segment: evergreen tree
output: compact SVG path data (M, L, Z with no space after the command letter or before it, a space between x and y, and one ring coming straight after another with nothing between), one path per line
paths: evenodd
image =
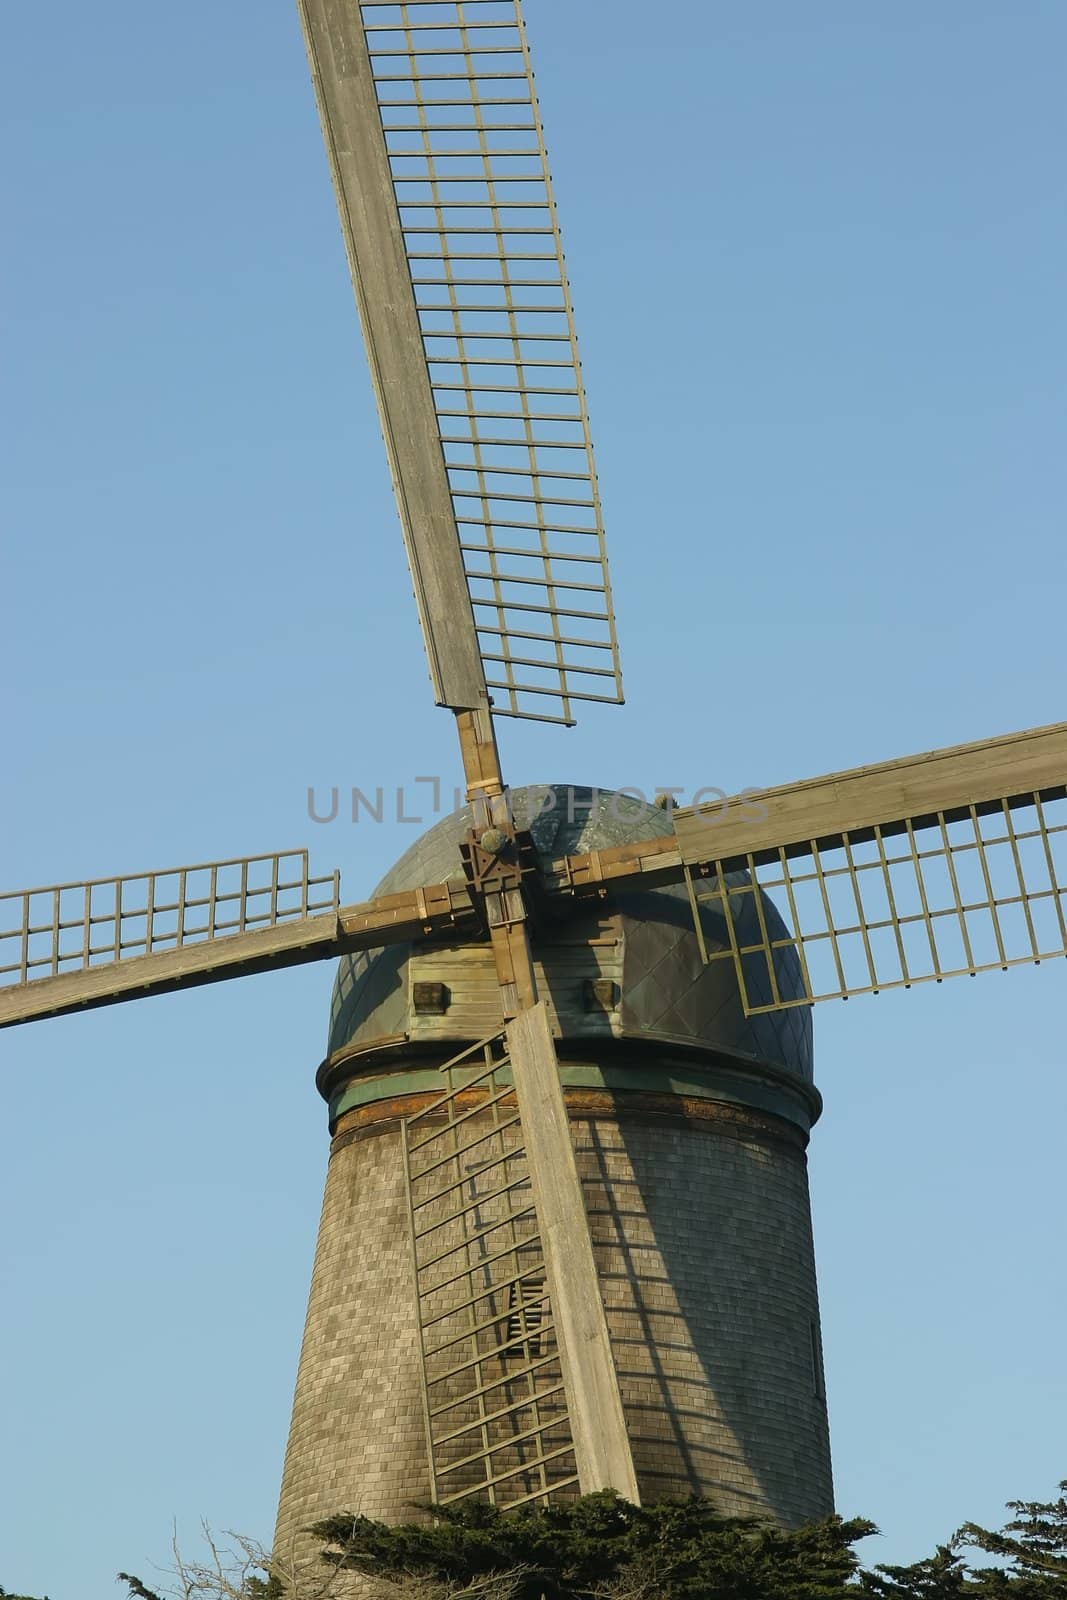
M138 1577L120 1571L117 1575L117 1581L125 1582L129 1589L130 1600L161 1600L160 1596L153 1591L149 1590Z
M482 1504L434 1508L437 1523L390 1527L351 1515L333 1516L310 1530L325 1541L324 1561L394 1581L413 1576L431 1576L466 1586L494 1575L515 1573L515 1600L605 1600L615 1594L646 1600L837 1600L846 1600L859 1564L850 1546L875 1529L868 1521L832 1519L787 1532L752 1518L724 1517L705 1498L666 1502L638 1508L608 1490L549 1508L504 1511Z
M177 1594L212 1600L306 1600L332 1592L331 1577L335 1567L378 1577L382 1594L430 1600L595 1600L1067 1600L1067 1481L1054 1502L1009 1502L1013 1517L998 1533L968 1522L930 1557L907 1566L884 1565L862 1571L852 1546L876 1529L869 1521L833 1517L797 1530L782 1530L759 1519L719 1515L709 1500L694 1498L637 1507L607 1491L546 1508L503 1511L480 1502L431 1508L434 1521L390 1526L347 1514L331 1517L310 1529L324 1542L320 1578L295 1578L254 1541L230 1534L231 1545L219 1544L205 1527L210 1559L190 1562L176 1553ZM162 1600L132 1575L120 1574L133 1600ZM971 1552L995 1559L995 1565L973 1565ZM0 1586L0 1600L34 1600L9 1593Z
M1017 1515L999 1532L991 1532L974 1523L965 1523L952 1541L955 1550L976 1549L1007 1562L1005 1567L971 1569L976 1588L986 1600L1064 1600L1067 1595L1067 1483L1066 1479L1059 1484L1059 1499L1048 1503L1015 1501L1008 1503L1008 1508Z
M859 1591L865 1596L872 1596L879 1600L963 1600L970 1592L964 1560L951 1546L939 1546L933 1556L907 1566L879 1565L873 1570L865 1570L860 1574Z
M880 1566L860 1574L860 1590L878 1600L1067 1600L1067 1482L1059 1484L1060 1498L1054 1502L1009 1502L1008 1508L1017 1515L996 1533L969 1522L963 1525L947 1546L940 1546L934 1556L907 1567ZM965 1558L970 1549L998 1558L1000 1565L975 1566Z

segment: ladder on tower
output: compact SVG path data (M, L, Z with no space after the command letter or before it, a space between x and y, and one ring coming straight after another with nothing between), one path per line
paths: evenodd
M441 1067L446 1091L402 1125L413 1268L418 1307L422 1393L433 1501L442 1505L478 1496L504 1508L577 1494L578 1473L524 1143L503 1032L468 1048Z

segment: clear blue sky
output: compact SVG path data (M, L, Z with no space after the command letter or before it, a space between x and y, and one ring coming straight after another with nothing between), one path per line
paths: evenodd
M511 781L739 787L792 779L1064 717L1064 103L1067 13L1060 0L770 0L742 3L527 0L601 467L629 705L592 711L577 731L504 726ZM456 777L453 730L430 698L297 22L288 0L188 0L181 6L60 1L2 9L0 40L5 235L3 877L8 888L308 844L359 899L414 830L308 822L306 786L404 784L421 772ZM4 1283L0 1329L0 1583L65 1600L111 1600L114 1572L166 1560L172 1519L194 1547L199 1518L270 1538L323 1179L327 1131L311 1080L324 1043L331 973L324 965L43 1024L2 1036ZM1064 967L1054 964L820 1009L817 1072L828 1106L810 1150L838 1503L883 1525L869 1558L918 1558L966 1517L995 1520L1009 1495L1045 1495L1067 1470L1063 1337Z

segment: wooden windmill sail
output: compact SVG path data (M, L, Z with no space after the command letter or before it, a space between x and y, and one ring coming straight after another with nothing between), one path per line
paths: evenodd
M485 1312L498 1354L522 1346L522 1363L507 1362L508 1382L543 1360L531 1327L558 1340L569 1443L530 1422L538 1447L522 1470L570 1448L581 1488L613 1487L633 1499L637 1488L549 1028L531 957L528 916L535 893L563 907L612 888L686 884L705 960L731 962L749 1013L1067 955L1067 723L886 763L675 813L673 836L538 864L512 814L493 727L496 715L570 722L582 700L622 701L621 683L601 514L567 280L521 10L482 0L425 0L412 10L339 0L301 0L300 8L436 702L454 714L473 824L462 850L464 877L356 905L343 900L338 875L315 876L303 851L19 891L0 898L0 1026L400 942L467 937L492 944L502 1025L479 1059L454 1065L432 1110L454 1140L444 1156L412 1119L406 1139L415 1279L433 1258L431 1205L465 1215L459 1167L469 1095L486 1105L515 1086L514 1137L498 1159L502 1194L521 1160L531 1196L523 1251L491 1285L514 1293L507 1317ZM428 1312L422 1330L426 1371L452 1338L447 1319ZM778 992L775 955L793 949L804 976L800 997ZM760 889L771 889L787 922L785 934L764 922ZM448 1313L478 1320L483 1297L474 1287ZM444 1445L427 1408L427 1446L432 1465Z

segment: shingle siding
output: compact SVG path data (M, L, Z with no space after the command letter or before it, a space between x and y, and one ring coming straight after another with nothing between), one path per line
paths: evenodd
M774 1118L742 1108L678 1102L676 1114L643 1114L638 1094L611 1114L591 1113L581 1095L571 1095L572 1125L639 1482L644 1499L697 1492L713 1497L724 1511L764 1512L785 1524L797 1524L833 1510L826 1414L818 1358L818 1310L805 1159L800 1135ZM345 1510L388 1521L408 1520L430 1497L420 1391L416 1321L399 1135L393 1123L337 1143L330 1162L283 1480L275 1548L311 1547L300 1531L328 1513Z

